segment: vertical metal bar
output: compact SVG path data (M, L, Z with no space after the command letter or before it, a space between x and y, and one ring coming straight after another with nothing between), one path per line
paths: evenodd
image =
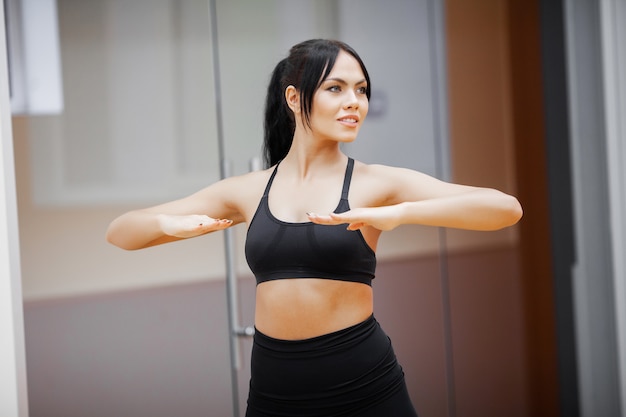
M211 42L214 80L214 88L216 107L216 125L218 148L218 154L220 161L220 178L226 178L227 174L227 170L225 154L225 147L223 135L223 120L222 105L221 80L219 54L216 2L215 0L209 0L209 11L211 35Z
M235 329L237 328L238 318L236 283L233 254L233 238L231 229L225 229L224 234L224 240L226 260L226 283L229 339L231 370L231 386L233 413L233 417L239 417L239 391L238 387L239 351L239 345ZM209 11L213 65L214 85L216 108L216 125L219 157L220 163L220 178L224 179L230 175L230 168L226 159L223 132L223 123L220 66L217 21L216 0L209 0Z
M427 0L429 27L431 74L433 88L432 93L432 107L434 123L434 136L436 157L437 161L436 172L439 179L450 180L449 143L446 95L446 82L439 76L446 73L446 66L444 50L445 44L444 11L441 2L434 0ZM447 231L443 228L439 228L439 262L443 335L445 362L446 399L447 409L447 417L456 417L456 391L453 346L452 323L450 292L450 282L447 251Z
M226 229L224 232L224 240L226 260L226 288L228 319L230 360L231 364L231 384L233 407L233 417L239 417L239 401L238 372L240 368L240 354L238 336L237 332L239 320L238 302L237 297L238 293L237 288L233 254L234 243L232 229Z

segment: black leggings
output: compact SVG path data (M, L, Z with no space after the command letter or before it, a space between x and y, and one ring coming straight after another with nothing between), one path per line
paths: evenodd
M252 350L250 390L246 417L417 417L408 395L402 369L397 361L389 339L373 316L366 321L339 331L306 340L292 341L275 339L256 331Z

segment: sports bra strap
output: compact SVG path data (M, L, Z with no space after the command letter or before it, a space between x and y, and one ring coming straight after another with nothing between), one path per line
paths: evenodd
M275 176L277 172L278 167L280 163L281 162L277 163L273 171L267 184L264 192L263 197L268 197L269 193L269 191L273 182Z
M345 174L341 198L343 200L347 200L349 191L352 174L353 171L354 161L352 158L348 158L348 163Z

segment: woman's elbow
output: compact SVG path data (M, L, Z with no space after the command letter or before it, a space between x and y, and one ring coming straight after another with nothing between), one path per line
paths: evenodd
M106 242L124 250L136 250L142 248L136 245L122 232L123 228L114 221L109 226L106 231L105 236Z
M500 210L501 214L499 217L500 221L497 229L505 228L514 225L519 222L523 215L523 210L521 205L519 201L513 196L505 194L503 197L502 205Z
M110 225L106 232L105 237L106 242L115 246L119 248L127 250L131 250L134 249L129 246L130 245L125 244L124 240L119 238L119 237L115 231Z

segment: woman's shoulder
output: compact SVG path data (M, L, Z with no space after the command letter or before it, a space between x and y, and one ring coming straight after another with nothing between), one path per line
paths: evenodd
M390 197L394 192L394 179L398 176L397 172L398 168L391 166L379 164L370 164L355 160L353 174L351 182L351 195L357 205L368 206L374 206L383 205Z
M266 184L270 177L274 168L275 167L270 167L270 168L252 171L247 173L231 176L221 181L230 186L254 187Z
M404 173L411 172L415 172L415 171L405 168L388 165L373 163L371 164L356 160L355 161L354 166L354 170L360 175L366 176L370 176L375 178L386 177L392 177L400 175Z
M368 164L355 161L355 169L352 184L356 195L370 195L375 200L376 204L387 204L391 202L396 202L404 199L402 196L410 194L411 198L422 195L422 191L426 189L432 188L434 183L439 183L430 176L419 171L407 168L380 164Z
M213 185L218 187L216 191L224 199L224 203L241 214L246 222L250 219L257 207L274 168L270 168L232 176L224 179Z

